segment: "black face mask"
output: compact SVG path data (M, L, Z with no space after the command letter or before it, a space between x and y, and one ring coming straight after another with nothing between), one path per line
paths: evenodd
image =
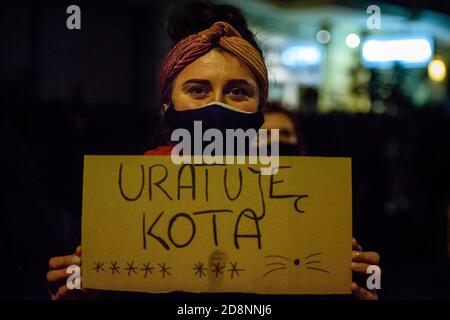
M279 142L279 156L296 156L300 155L300 147L298 144L294 144ZM270 142L267 146L268 153L271 154L271 145Z
M245 131L248 129L253 129L258 130L264 122L264 118L260 110L253 113L242 111L226 104L218 102L214 102L199 108L181 111L177 111L172 105L166 110L164 115L165 119L172 129L176 129L181 128L186 129L191 133L193 133L194 121L202 121L202 128L203 132L208 129L214 128L220 130L224 135L226 129L242 129Z
M253 113L242 111L226 104L219 102L213 102L199 108L181 111L177 111L172 105L165 112L164 116L166 121L173 130L178 129L187 129L193 138L194 136L194 121L201 121L202 131L204 132L209 129L217 129L221 132L225 139L226 133L226 129L241 129L245 131L251 129L258 130L264 122L264 117L261 111L258 111ZM210 142L203 142L202 151ZM246 153L248 150L248 140L246 143ZM225 154L225 150L221 150L219 154ZM233 154L237 154L236 149Z
M282 156L296 156L300 155L300 148L298 144L293 144L281 143L280 141L279 146L279 155Z

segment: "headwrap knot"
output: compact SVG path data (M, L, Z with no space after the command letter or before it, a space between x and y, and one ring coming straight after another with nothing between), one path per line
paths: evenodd
M229 24L225 22L220 21L215 23L209 28L198 33L203 39L205 41L213 43L218 43L222 37L229 37L233 36L237 37L241 37L240 33L233 27Z

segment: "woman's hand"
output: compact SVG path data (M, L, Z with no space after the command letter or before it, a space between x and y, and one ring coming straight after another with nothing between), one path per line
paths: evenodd
M88 290L83 288L70 290L66 285L67 279L71 274L66 272L68 266L73 265L81 266L81 246L78 246L75 251L74 254L65 256L54 257L49 260L49 270L47 274L47 280L50 296L52 300L94 299L98 297L99 292L95 290Z
M369 265L378 265L380 258L378 253L374 252L364 252L361 246L360 246L354 237L352 240L352 271L357 273L361 273L366 275L366 271ZM377 300L378 296L375 290L369 290L359 286L356 282L352 282L351 289L352 289L352 293L357 299L362 300Z

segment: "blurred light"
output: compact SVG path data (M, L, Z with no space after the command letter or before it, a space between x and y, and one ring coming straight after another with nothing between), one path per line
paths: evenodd
M431 58L433 53L431 40L425 37L421 38L409 38L385 40L379 40L373 39L365 41L363 45L362 54L365 65L369 67L390 67L397 62L406 67L423 67L427 65Z
M292 46L287 48L282 52L281 56L281 60L284 65L290 67L296 67L318 65L321 60L321 51L316 47L312 46L308 46Z
M442 60L438 59L434 59L429 63L428 68L428 74L430 79L437 82L440 82L444 80L446 76L446 66L444 62Z
M317 31L316 37L317 41L322 44L327 44L331 39L331 34L326 30L322 30L324 29Z
M349 34L348 34L345 40L346 43L348 47L353 48L355 48L359 46L360 42L360 38L357 34L351 33Z

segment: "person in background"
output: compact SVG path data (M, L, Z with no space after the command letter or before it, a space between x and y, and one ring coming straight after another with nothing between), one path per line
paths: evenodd
M264 129L268 129L269 138L268 139L268 149L270 146L270 129L279 129L279 155L284 156L303 156L307 155L305 142L300 127L297 114L284 107L280 104L276 102L268 102L263 110L265 121L262 127Z

